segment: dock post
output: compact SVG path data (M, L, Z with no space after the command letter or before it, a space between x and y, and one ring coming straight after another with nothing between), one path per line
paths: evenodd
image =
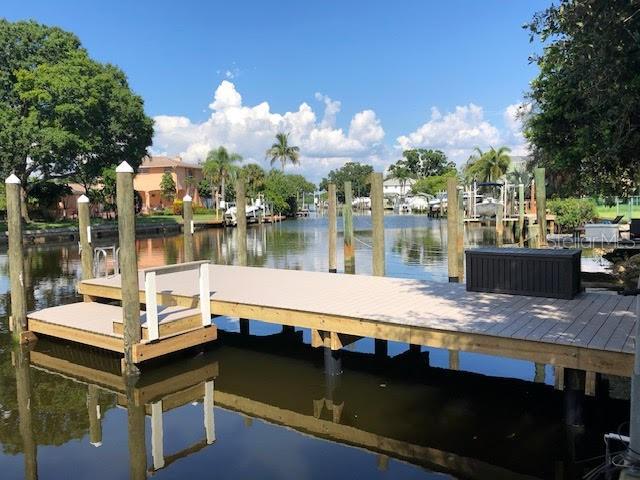
M374 341L375 356L379 358L386 358L388 355L388 341L383 339L377 339L377 337Z
M79 233L81 256L81 275L82 280L87 280L93 278L93 259L92 236L90 221L90 211L89 198L83 194L77 199L79 227ZM84 301L91 301L91 297L84 295Z
M95 447L100 447L102 444L102 435L101 412L99 402L99 390L97 386L89 383L87 393L87 405L89 421L89 440L91 445Z
M336 188L335 184L331 183L328 186L328 232L329 240L328 238L329 271L331 273L337 273L337 205Z
M524 186L521 182L518 186L518 225L519 243L520 247L524 247L524 229L525 209L525 205Z
M535 363L534 366L534 382L537 383L544 383L545 381L545 365L540 363Z
M192 197L188 194L183 197L183 226L184 248L184 262L190 262L194 261L194 241L193 237L194 231L193 212Z
M448 353L448 365L450 370L456 370L456 371L460 369L459 350L449 350Z
M457 199L457 180L454 176L447 179L447 243L448 265L448 272L449 282L458 282L459 278L458 270L459 266L457 255L457 239L459 228L457 218L458 214Z
M496 240L496 246L501 246L503 243L504 228L503 215L503 209L501 205L496 211L496 224L495 228Z
M536 205L537 217L537 222L539 226L539 245L544 246L548 245L546 240L547 234L546 209L546 197L545 174L545 168L535 168L534 174L535 178Z
M247 232L246 209L246 204L245 185L243 180L238 180L236 183L235 193L236 191L236 208L237 238L237 242L238 264L242 266L247 266Z
M464 189L458 189L458 230L456 240L456 255L458 263L458 282L464 282L464 235L465 223L464 200Z
M527 222L528 245L529 248L539 248L539 232L538 225Z
M22 334L27 332L26 317L26 295L24 283L24 261L21 207L21 186L20 181L16 175L12 174L5 181L6 188L8 239L9 246L8 250L11 294L11 312L10 323L13 340L19 343L25 343L29 340Z
M383 186L383 173L371 173L371 208L372 226L373 266L372 271L374 276L385 276L385 252L384 229L384 209Z
M24 478L28 480L37 480L38 476L37 459L37 443L34 438L32 422L32 391L30 371L30 352L27 346L23 345L19 345L12 352L15 363L16 377L16 393L18 406L19 422L19 430L23 446L25 470Z
M116 189L120 254L119 261L121 276L122 302L124 331L124 366L126 375L138 375L139 371L134 361L133 347L141 341L140 307L137 258L135 240L135 213L133 179L133 169L128 163L123 161L116 169L117 179Z
M343 208L344 256L344 272L350 274L355 274L355 263L354 238L352 204L352 185L350 181L344 183L345 200Z

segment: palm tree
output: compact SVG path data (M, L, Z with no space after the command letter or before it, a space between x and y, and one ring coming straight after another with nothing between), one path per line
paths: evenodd
M495 182L505 175L509 167L511 160L509 155L510 150L507 146L503 146L496 149L492 146L488 151L484 152L478 147L474 148L475 153L470 157L465 170L465 176L469 180L474 178L483 182Z
M211 183L212 193L212 198L215 199L216 211L219 209L219 201L216 195L217 191L217 186L220 185L221 197L225 201L225 190L226 182L234 179L236 168L234 164L243 160L241 155L234 153L229 153L225 147L221 146L209 152L203 166L203 172L209 179Z
M406 185L409 180L415 177L415 176L409 168L403 165L398 164L394 164L389 167L389 174L387 178L392 178L396 179L400 182L401 188L401 196L404 196Z
M299 163L299 147L288 145L289 133L276 133L276 141L266 152L266 157L270 159L271 166L277 161L280 161L282 167L282 171L284 171L287 161L294 165Z
M251 163L241 167L239 174L244 180L247 186L247 193L251 196L257 196L263 189L265 181L265 171L257 164Z

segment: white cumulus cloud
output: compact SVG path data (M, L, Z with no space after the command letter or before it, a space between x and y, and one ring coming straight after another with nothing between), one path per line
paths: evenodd
M396 147L403 149L424 147L443 150L453 160L459 164L464 163L472 152L474 147L485 149L491 146L495 147L505 145L511 148L514 155L528 155L528 149L521 131L522 127L521 121L517 114L522 109L529 108L521 104L514 104L507 106L503 114L505 129L495 125L486 118L483 108L470 102L468 105L458 106L452 112L442 113L437 107L432 107L429 120L412 132L398 137Z
M243 105L242 97L232 82L224 79L216 89L213 100L209 105L212 114L203 122L192 122L188 117L161 115L155 116L155 131L152 152L183 156L184 161L195 162L203 161L208 151L221 145L242 155L246 161L259 163L266 167L265 151L274 141L275 134L279 132L290 132L292 143L299 146L301 151L301 166L296 168L289 167L290 171L304 174L317 181L332 168L338 168L347 161L359 161L381 167L385 160L385 148L382 144L385 133L380 121L373 110L365 110L355 114L350 122L348 132L336 127L336 119L340 111L341 103L317 92L315 98L323 103L324 109L321 121L309 104L302 102L297 110L283 113L272 112L268 101L252 106Z

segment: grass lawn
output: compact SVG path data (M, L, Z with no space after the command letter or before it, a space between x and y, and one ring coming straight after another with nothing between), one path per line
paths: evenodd
M619 215L624 215L623 221L629 221L629 204L620 204L619 207L614 206L610 207L602 206L598 206L596 209L598 218L605 219L612 219ZM633 205L631 211L631 218L640 218L640 205Z
M79 226L77 220L59 220L57 221L33 221L23 226L25 230L44 230L62 228L70 228ZM182 217L178 215L151 215L147 216L141 215L136 218L137 224L163 224L182 223ZM194 223L203 223L212 222L216 220L215 214L196 214L194 217ZM97 218L91 219L92 225L105 225L116 224L117 220L109 220ZM3 220L0 224L0 232L6 231L7 227L6 222Z

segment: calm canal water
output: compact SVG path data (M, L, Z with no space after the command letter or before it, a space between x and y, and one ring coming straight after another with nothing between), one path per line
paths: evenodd
M536 369L531 362L460 352L460 370L449 370L448 351L424 348L420 355L408 354L406 344L389 343L390 358L375 358L373 341L366 338L333 356L309 346L309 331L284 332L277 326L251 322L251 336L239 333L239 321L225 317L215 320L221 330L219 340L201 352L185 354L144 373L136 386L125 385L118 373L118 360L112 356L41 339L26 360L9 342L7 312L9 301L6 250L0 253L0 478L173 478L335 478L486 479L513 478L576 479L600 463L604 451L602 434L617 430L628 418L628 402L615 393L585 400L580 418L568 413L569 394L553 389L553 368ZM326 220L322 217L248 228L248 257L249 265L320 271L328 270ZM387 216L385 224L388 275L446 282L446 224L421 216ZM75 284L81 274L77 244L29 247L25 260L29 310L76 301ZM235 263L235 229L215 229L195 233L196 258L227 264ZM143 267L182 261L181 235L138 240L139 266ZM357 272L370 274L370 218L355 216ZM493 244L492 228L468 228L466 245ZM600 259L590 252L584 262L590 267L602 265Z

